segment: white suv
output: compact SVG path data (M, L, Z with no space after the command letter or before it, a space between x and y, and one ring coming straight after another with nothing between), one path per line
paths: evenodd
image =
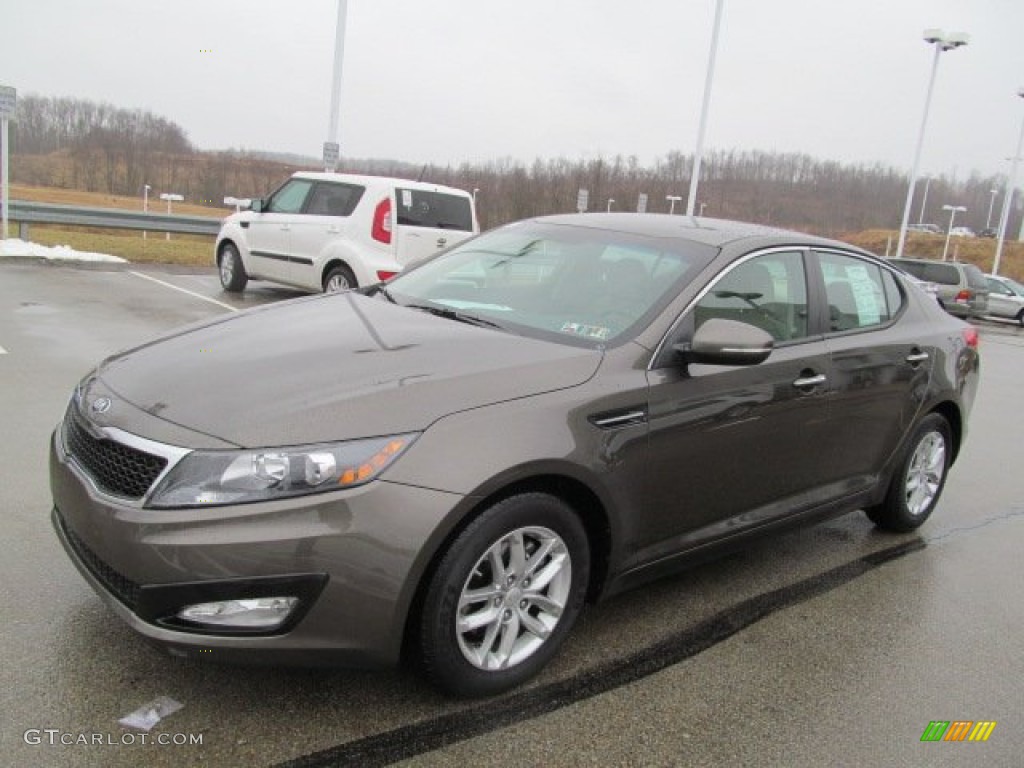
M297 172L266 199L254 199L250 209L225 218L216 242L215 254L222 287L231 292L243 291L249 279L262 279L314 291L337 291L385 281L410 263L478 233L479 228L472 195L459 189L401 179L332 173Z

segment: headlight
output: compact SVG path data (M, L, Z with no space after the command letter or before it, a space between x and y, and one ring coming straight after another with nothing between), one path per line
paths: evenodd
M148 507L171 508L244 503L278 499L355 487L372 481L410 446L417 434L401 435L328 444L236 451L196 451L188 454L173 468L155 490L148 503Z

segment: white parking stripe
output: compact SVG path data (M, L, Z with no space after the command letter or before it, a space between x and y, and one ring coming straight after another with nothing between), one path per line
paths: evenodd
M147 280L157 283L166 287L189 295L235 312L240 311L236 307L187 289L180 287L145 274L134 271L129 271L128 273Z

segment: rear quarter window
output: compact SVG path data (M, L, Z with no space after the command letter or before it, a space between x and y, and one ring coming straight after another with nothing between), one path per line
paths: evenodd
M396 188L397 216L397 225L406 226L465 231L469 232L473 231L473 223L471 203L468 197L428 191L403 188Z
M988 286L985 276L978 267L971 265L964 265L963 267L967 280L969 286L979 290L988 291Z
M939 284L957 286L960 282L960 278L956 267L948 264L934 263L936 264L926 264L921 278L927 281Z

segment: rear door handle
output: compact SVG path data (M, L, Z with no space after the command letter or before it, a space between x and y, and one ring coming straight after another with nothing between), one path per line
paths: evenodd
M914 365L923 362L929 359L929 353L918 350L910 353L905 359L909 364Z
M827 377L823 374L816 374L818 375L809 376L796 379L793 383L793 386L797 388L807 388L817 386L823 384L827 381Z

